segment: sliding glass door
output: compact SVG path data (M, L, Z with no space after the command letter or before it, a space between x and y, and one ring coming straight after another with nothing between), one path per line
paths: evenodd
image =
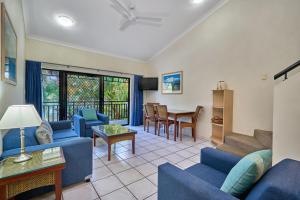
M79 109L88 108L92 108L98 111L101 111L100 104L100 78L99 76L95 76L80 74L69 74L68 72L67 77L67 119L71 119L74 114L78 113Z
M43 118L49 121L72 120L73 114L77 114L80 109L87 108L92 108L109 116L111 123L116 123L124 125L129 124L129 118L130 114L129 110L130 102L130 80L129 78L98 75L73 72L49 70L47 69L43 69L42 77L43 85Z
M130 92L129 88L130 83L128 78L116 77L105 76L103 77L104 83L104 103L103 112L109 116L110 118L114 120L114 123L123 124L129 124L129 102Z

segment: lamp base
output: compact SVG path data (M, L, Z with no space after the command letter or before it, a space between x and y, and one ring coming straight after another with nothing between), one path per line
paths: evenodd
M15 163L19 163L27 161L31 159L32 157L33 156L23 153L19 155L14 161Z

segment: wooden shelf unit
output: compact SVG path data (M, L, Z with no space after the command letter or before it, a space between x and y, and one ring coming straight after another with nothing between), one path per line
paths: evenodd
M222 118L223 120L223 124L212 123L212 135L211 139L214 144L218 145L223 144L225 135L226 135L232 132L233 114L233 90L213 90L213 102L212 115L213 117L217 116Z

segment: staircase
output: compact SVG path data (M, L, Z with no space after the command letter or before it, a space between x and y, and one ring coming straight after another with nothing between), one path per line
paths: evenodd
M253 152L264 149L272 149L272 133L271 131L267 131L261 130L256 129L253 136L243 135L245 134L233 133L226 136L225 137L224 144L217 146L217 149L235 154L239 156L243 156L252 152Z

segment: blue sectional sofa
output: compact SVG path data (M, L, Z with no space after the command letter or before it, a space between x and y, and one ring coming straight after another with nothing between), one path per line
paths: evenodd
M53 137L54 141L53 143L40 145L39 144L35 136L35 127L25 129L25 138L26 152L29 152L41 150L53 147L62 147L66 162L65 168L62 172L62 182L63 186L67 186L75 183L82 182L89 178L92 173L92 140L89 138L80 138L78 134L75 133L71 126L71 121L62 121L58 122L50 123L53 130ZM20 150L20 138L18 129L11 129L3 138L3 152L0 158L3 159L7 157L12 156L19 154ZM50 187L39 188L26 193L21 194L17 199L28 199L29 197L36 196L54 189L51 185Z
M185 170L182 170L168 163L159 166L158 173L158 200L236 200L237 198L220 190L223 183L231 169L241 158L232 154L211 148L205 148L201 150L201 163L195 165ZM265 175L252 187L252 189L239 198L241 199L252 200L300 200L300 162L290 159L286 159L277 164L267 171Z
M106 115L99 113L97 113L98 120L87 120L83 117L82 110L80 110L79 113L73 116L74 126L76 133L80 135L80 137L92 137L93 132L92 131L91 127L94 126L109 124L109 117Z

